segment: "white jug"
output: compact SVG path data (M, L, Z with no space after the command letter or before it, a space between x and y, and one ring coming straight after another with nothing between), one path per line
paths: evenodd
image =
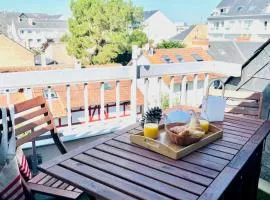
M201 117L209 121L210 122L218 121L222 121L224 120L224 116L225 110L226 100L224 97L225 90L225 86L223 81L219 80L222 85L222 96L215 96L209 95L210 86L218 79L211 81L208 86L206 93L206 96L204 96L202 104Z

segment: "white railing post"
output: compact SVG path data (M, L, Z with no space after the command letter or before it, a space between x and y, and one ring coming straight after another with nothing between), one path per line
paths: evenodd
M144 113L146 113L148 109L149 105L148 104L148 94L149 86L149 82L148 78L145 78L144 81Z
M158 97L157 102L157 106L161 107L162 105L162 90L161 92L162 88L161 89L162 85L162 77L158 77L157 79L158 85L158 94L157 99Z
M100 87L100 116L102 121L106 120L105 119L104 110L105 112L104 107L105 103L104 94L105 89L104 86L105 88L104 84L105 86L104 82L99 83L101 84Z
M5 90L6 94L6 97L7 105L10 105L11 101L10 103L10 93L9 89L7 89Z
M198 96L197 94L198 84L198 74L194 74L193 85L193 95L192 93L193 97L192 100L193 98L193 106L196 106L198 103L198 98L197 100Z
M116 118L120 118L120 82L118 79L116 82Z
M170 108L173 107L174 95L174 76L171 76L170 79L170 83L169 98L169 106Z
M206 91L208 87L209 81L209 74L207 73L205 74L204 87L204 93L203 93L205 96L206 92Z
M89 110L88 95L88 83L84 83L84 111L85 123L88 124L89 120Z
M68 124L68 128L71 129L72 122L71 109L71 98L70 89L70 85L68 85L70 84L66 85L66 89L67 105L67 110Z
M187 101L186 103L187 89L187 76L185 75L182 76L181 89L181 105L186 105Z
M29 100L33 98L33 96L31 88L26 88L25 96L27 100Z
M47 89L47 93L48 97L47 100L48 98L48 103L50 111L52 112L52 93L51 86L48 86Z
M135 44L132 48L132 61L133 65L131 67L132 78L131 83L131 108L130 112L132 122L135 123L137 120L137 67L138 49L136 45Z

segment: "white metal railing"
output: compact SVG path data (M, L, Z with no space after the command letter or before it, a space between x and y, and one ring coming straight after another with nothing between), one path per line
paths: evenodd
M115 81L116 85L116 100L116 117L120 118L120 88L121 80L131 80L131 100L130 113L132 121L136 121L137 113L136 94L137 88L142 89L144 96L144 111L152 104L149 100L154 90L157 93L156 104L160 106L161 104L163 86L162 77L166 75L171 77L169 87L169 105L172 106L173 104L174 89L175 85L174 83L175 77L181 77L180 103L184 105L187 104L187 97L188 93L187 88L187 75L193 75L193 87L192 92L193 98L197 98L198 94L198 74L205 74L204 85L204 91L207 86L209 81L209 73L222 74L226 76L232 76L239 77L241 74L241 66L236 64L221 62L217 62L213 61L209 62L198 62L170 64L139 66L137 64L137 57L136 53L133 53L133 65L124 67L114 67L83 69L74 69L47 71L35 71L8 73L0 73L0 91L6 91L6 98L7 102L10 102L10 91L14 89L24 88L28 98L31 98L30 92L31 88L40 87L47 87L48 91L48 104L52 110L51 87L58 85L65 85L66 87L68 127L71 127L71 85L76 84L83 84L83 89L84 109L84 119L87 124L89 120L88 105L89 107L88 96L88 87L91 82L100 82L100 94L101 120L105 120L104 113L104 83L108 81ZM144 88L140 88L140 82L144 82L142 84ZM192 103L194 106L195 102ZM149 89L151 87L154 89Z

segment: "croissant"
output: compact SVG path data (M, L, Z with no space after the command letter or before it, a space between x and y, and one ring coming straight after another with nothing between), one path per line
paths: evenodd
M192 137L196 137L200 138L204 136L205 135L205 131L201 128L199 120L195 117L193 116L191 119L189 124L188 125L188 129L189 133Z

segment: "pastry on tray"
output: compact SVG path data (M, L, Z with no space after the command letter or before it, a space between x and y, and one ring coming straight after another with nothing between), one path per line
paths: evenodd
M185 125L180 123L169 124L165 126L165 129L170 139L173 143L178 145L185 146L192 144L199 141L204 137L205 133L205 131L201 128L200 123L198 119L195 115L193 115L189 123Z

